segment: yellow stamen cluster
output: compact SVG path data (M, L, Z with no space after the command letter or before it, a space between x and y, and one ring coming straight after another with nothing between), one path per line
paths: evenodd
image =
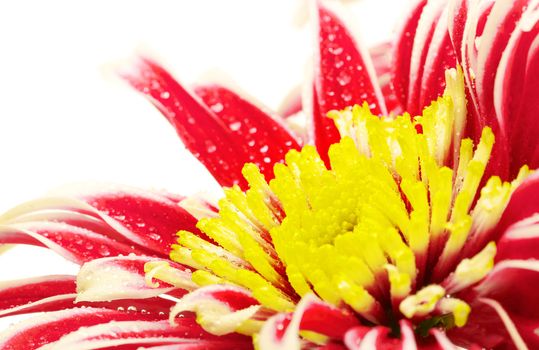
M477 194L494 142L492 130L485 128L475 150L471 139L460 140L466 112L462 73L460 69L448 71L446 93L425 109L422 116L413 118L406 114L395 118L373 116L366 104L330 113L343 137L329 149L330 168L326 166L313 146L306 146L300 151L291 150L286 156L286 164L275 164L274 179L268 183L255 165L246 163L242 173L249 183L249 190L243 192L237 187L225 189L225 197L219 203L219 216L200 219L197 227L212 239L211 243L190 232L181 231L170 255L172 260L193 267L192 282L200 286L211 284L234 284L248 289L265 308L277 311L291 311L301 297L312 292L325 301L339 307L347 305L363 319L373 323L386 324L390 317L424 318L430 315L453 314L456 326L466 324L469 307L462 301L446 295L451 291L478 281L490 271L496 247L490 242L485 250L459 264L461 253L484 238L482 234L497 222L515 184L503 183L497 176L490 179L477 199ZM516 181L521 181L528 171L525 167ZM164 268L156 273L162 275L168 270Z

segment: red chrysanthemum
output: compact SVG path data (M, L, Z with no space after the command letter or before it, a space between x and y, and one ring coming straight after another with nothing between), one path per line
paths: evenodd
M25 313L46 312L0 333L0 349L96 349L100 348L203 349L292 349L296 348L359 349L503 348L530 349L539 347L539 307L535 293L539 284L539 176L531 170L539 165L535 117L539 110L539 1L418 0L412 5L395 43L367 51L360 47L335 11L319 3L315 10L318 36L313 73L304 97L292 96L281 117L254 105L224 86L207 85L186 89L154 61L141 57L120 75L144 95L161 111L175 128L184 143L225 189L225 196L217 205L200 198L116 187L65 197L50 197L19 205L1 216L0 244L35 244L49 248L81 266L78 276L50 276L0 283L0 317ZM298 112L311 118L306 131L292 132L289 116Z

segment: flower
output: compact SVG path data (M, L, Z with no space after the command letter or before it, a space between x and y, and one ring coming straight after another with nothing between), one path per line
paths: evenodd
M536 108L535 58L539 8L536 1L499 2L453 1L416 1L404 23L394 47L394 62L389 69L384 53L371 57L353 38L341 18L321 3L317 7L318 40L314 74L301 109L312 118L312 130L302 138L290 129L287 121L253 104L221 85L206 85L188 91L152 60L141 59L121 75L155 104L176 129L188 149L208 168L226 192L217 207L206 200L125 188L107 188L74 196L39 199L16 207L1 216L0 243L43 245L82 265L78 276L49 276L0 284L0 316L47 311L0 334L0 348L99 348L148 346L155 349L238 349L258 346L262 349L322 348L349 349L396 348L533 348L539 345L535 291L539 282L538 175L529 170L537 165L536 139L531 119ZM376 80L375 72L392 72L391 79ZM296 97L286 109L295 113L300 106ZM523 93L518 97L509 93L516 88Z

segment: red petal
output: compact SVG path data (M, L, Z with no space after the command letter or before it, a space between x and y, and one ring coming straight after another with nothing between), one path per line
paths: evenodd
M536 120L539 110L535 102L538 98L539 80L539 50L537 46L537 38L539 34L539 4L534 7L530 6L524 13L520 22L510 39L498 68L494 98L498 117L509 131L509 135L512 145L511 174L516 173L522 164L527 164L534 169L539 165L539 153L537 149L537 134L539 130Z
M345 26L342 20L327 8L318 3L318 49L316 50L314 88L316 93L313 97L313 103L318 104L319 113L314 113L313 120L315 142L321 156L327 160L327 151L330 145L341 138L332 120L326 117L329 110L340 109L368 101L374 114L387 114L385 103L378 84L370 56L356 41Z
M163 255L168 256L172 244L176 243L177 238L176 233L181 229L200 234L196 226L197 220L190 214L178 205L177 201L172 200L158 193L141 191L116 189L118 190L108 191L87 195L81 198L94 208L94 213L114 228L126 239L143 247Z
M98 348L109 348L124 345L138 346L149 345L175 344L183 342L205 344L219 341L223 345L246 347L244 346L250 343L247 337L235 336L224 337L220 339L205 332L196 322L194 318L189 317L181 320L172 327L168 321L129 321L113 322L91 326L68 334L63 337L58 341L50 344L42 349L75 349Z
M271 317L265 323L259 335L259 344L261 349L290 349L298 347L300 343L299 336L299 330L306 330L311 331L341 340L348 329L356 327L359 323L355 317L351 314L329 305L312 295L309 295L304 297L296 307L294 313L281 313Z
M73 307L73 302L76 295L75 276L60 275L48 276L31 278L13 281L0 282L0 317L22 313L53 310L70 307Z
M135 317L134 315L108 309L96 308L82 308L51 312L23 321L8 329L0 334L0 350L17 349L31 350L60 339L64 335L83 327L87 327L93 325L112 321L135 320L140 319L140 316Z
M446 3L444 0L426 2L418 22L414 39L411 55L408 94L406 110L413 115L417 115L421 113L422 108L419 104L421 91L421 83L424 69L430 44L431 44L438 20L439 20ZM443 32L438 35L443 36Z
M394 46L394 55L392 75L392 83L398 100L403 107L407 107L409 82L410 64L411 56L418 23L423 9L427 2L427 0L417 0L409 8L410 10L407 15L406 18L398 32L396 43Z
M498 301L507 309L514 313L524 316L539 319L539 300L537 297L537 290L539 290L539 262L536 260L506 260L496 264L494 268L489 274L476 288L480 296L494 299Z
M456 67L456 58L452 43L448 31L447 6L436 25L427 55L425 60L420 91L420 97L418 106L420 110L427 106L433 101L443 94L445 87L445 70Z
M506 330L510 337L506 341L508 345L517 349L529 349L527 348L535 349L539 347L539 338L536 331L539 327L539 322L537 318L531 319L520 317L509 312L499 303L495 300L487 298L483 298L478 300L491 307L495 311L502 322Z
M79 264L108 255L117 255L135 253L142 253L136 249L97 233L78 227L61 223L49 222L31 222L4 226L0 226L0 243L28 244L46 247L54 251L68 260L72 261Z
M502 235L506 230L510 226L517 222L530 217L539 212L539 203L536 198L539 198L539 173L534 173L524 180L522 184L514 191L504 212L496 229L493 239L496 239Z
M75 250L73 260L80 263L105 256L134 253L148 255L158 254L164 256L168 256L171 244L175 243L177 232L182 228L206 237L195 228L197 219L177 204L179 199L168 194L115 186L113 187L101 187L91 193L67 193L74 198L53 197L37 200L22 204L3 215L3 220L11 229L28 228L39 230L48 229L49 239L61 246L72 245L71 250ZM19 237L18 241L4 243L18 243L37 244L34 239ZM80 235L88 231L93 234Z
M539 216L537 214L529 218L516 223L508 228L497 243L497 247L496 260L499 261L513 259L535 259L539 260Z
M273 178L273 164L282 161L288 150L301 148L298 140L283 122L269 112L260 108L249 102L225 87L217 85L197 86L195 92L202 100L228 128L234 139L248 156L244 161L256 163L268 180Z

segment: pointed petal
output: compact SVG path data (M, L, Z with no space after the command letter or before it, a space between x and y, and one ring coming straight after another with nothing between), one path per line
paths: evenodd
M340 139L338 132L335 127L332 120L326 117L329 110L339 109L368 101L374 114L387 114L385 103L376 77L371 59L367 51L353 37L342 20L328 8L318 3L317 15L318 19L318 47L315 53L315 67L314 84L315 94L313 99L320 110L313 115L313 120L315 143L320 154L327 159L327 151L330 145Z
M93 325L112 321L135 320L140 319L140 316L135 317L134 315L108 309L96 308L79 308L50 312L22 321L0 333L0 350L17 349L25 349L30 350L35 349L41 346L58 340L64 335L83 327L87 327Z
M227 88L219 85L196 86L195 92L202 100L227 127L234 139L248 156L245 162L252 162L258 165L262 173L269 179L273 178L273 164L282 161L288 150L301 148L298 139L278 117L272 116L270 112L254 105Z
M173 126L176 130L180 138L190 152L205 165L219 183L223 186L231 186L235 184L245 185L241 175L241 167L247 160L247 155L237 143L228 127L201 100L182 86L161 66L147 58L139 58L124 70L120 72L120 76L128 82L136 89L147 97L161 112Z
M131 247L102 235L83 228L61 223L49 222L31 222L4 226L0 226L0 243L30 244L49 248L68 260L80 264L103 256L136 253L141 253L138 249Z
M170 251L170 245L176 242L176 233L181 229L185 229L203 236L195 227L197 220L177 203L184 197L175 197L166 193L116 186L100 186L96 188L85 186L84 193L80 189L66 190L60 194L70 197L51 197L39 199L22 204L2 215L1 220L13 228L28 227L39 228L51 221L62 223L99 234L108 242L116 244L124 250L120 253L127 255L131 252L139 254L146 251L146 255L158 254L166 257ZM97 245L80 237L76 237L94 251L85 253L93 258L119 254L104 248L101 252L93 247ZM63 242L57 242L60 246ZM134 243L137 247L132 248Z
M410 64L417 27L423 9L427 2L427 0L415 0L413 4L410 7L405 19L399 28L393 55L394 56L392 74L392 84L394 88L396 96L401 106L406 110L408 97Z
M313 295L306 295L300 302L293 313L281 313L271 317L264 324L259 334L259 345L261 350L268 349L292 349L299 348L300 341L299 334L299 330L306 330L311 331L337 339L342 339L347 330L358 325L358 322L353 315L325 303Z
M129 256L127 257L118 257L97 259L84 264L81 268L77 278L77 302L84 301L107 301L121 299L140 299L152 297L169 292L178 287L189 289L196 287L190 280L191 273L187 271L184 267L167 260L141 256ZM172 264L175 269L177 282L176 287L162 281L149 284L146 278L144 267L148 262L162 262L166 264Z

